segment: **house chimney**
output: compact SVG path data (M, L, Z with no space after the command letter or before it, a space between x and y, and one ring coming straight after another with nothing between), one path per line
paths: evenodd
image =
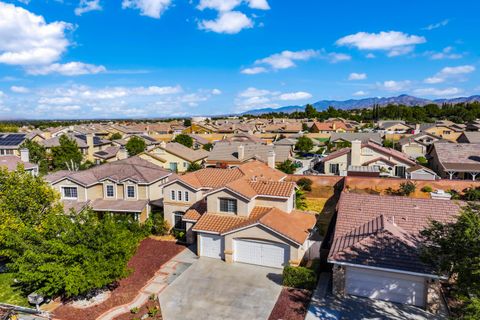
M128 158L128 153L125 147L123 146L121 146L117 154L117 158L118 160L122 160Z
M20 149L20 155L21 161L25 163L29 162L29 149L25 148L21 148L23 149Z
M238 159L241 160L243 160L245 157L245 147L243 145L239 145L237 148Z
M86 135L86 141L88 149L88 151L87 156L88 154L88 160L93 161L94 147L94 137L93 133L90 133Z
M269 151L267 159L267 163L269 167L275 169L275 153L272 149L271 151Z
M359 140L354 140L350 143L352 144L351 149L351 165L354 166L360 166L361 164L361 141Z

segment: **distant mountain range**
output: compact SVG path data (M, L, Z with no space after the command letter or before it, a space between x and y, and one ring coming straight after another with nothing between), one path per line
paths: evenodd
M356 109L369 108L376 104L382 106L391 104L411 106L424 105L432 103L436 104L451 103L453 104L458 103L462 103L480 101L480 95L476 95L468 97L460 97L448 99L438 99L432 100L406 95L401 95L394 97L381 97L357 99L351 99L342 101L334 100L322 100L311 104L319 111L324 110L330 106L341 109ZM249 114L256 115L274 112L278 112L291 113L297 111L303 111L306 106L284 106L286 107L256 109L244 112L243 114Z

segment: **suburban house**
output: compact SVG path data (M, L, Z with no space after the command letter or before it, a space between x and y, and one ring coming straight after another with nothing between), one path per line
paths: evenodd
M76 134L68 133L67 136L76 142L78 147L83 155L85 160L94 161L96 160L94 154L99 151L103 151L113 144L112 142L90 134L85 135L83 134ZM44 146L48 152L52 150L50 149L60 145L60 137L63 135L57 135L57 136L44 140L39 143Z
M335 132L331 134L330 143L337 145L339 144L350 143L355 140L360 140L362 143L373 142L381 146L383 142L383 139L381 133L375 132L343 132L337 133Z
M480 144L452 143L435 143L429 153L429 159L430 167L442 178L452 179L475 180L480 173Z
M194 150L176 142L165 143L161 141L160 145L147 152L141 153L140 157L173 172L177 172L181 173L186 172L190 165L194 163L201 165L209 155L208 151L202 149Z
M207 168L180 176L164 186L164 216L175 229L185 231L188 243L197 242L198 256L225 260L230 263L240 262L279 268L288 265L299 265L310 245L309 238L313 234L316 221L315 215L294 209L296 183L285 181L285 174L259 161L251 161L230 169Z
M480 131L474 131L470 132L464 131L466 132L462 132L462 133L457 140L458 143L474 143L479 144L480 142Z
M17 170L19 164L23 165L24 171L29 172L33 175L38 175L39 170L38 165L30 162L29 159L29 150L23 147L20 151L20 156L12 155L4 155L0 156L0 168L5 168L9 171L13 171Z
M416 134L402 138L398 142L401 151L415 160L418 157L426 155L428 151L428 147L434 143L440 141L445 142L449 142L449 140L445 140L441 137L429 133L421 132Z
M420 249L422 242L420 231L428 227L431 221L447 222L455 220L460 210L459 204L451 200L417 199L406 197L372 195L343 192L338 203L334 233L329 240L330 246L328 262L333 264L333 292L340 296L348 294L412 305L425 308L431 312L439 311L441 300L439 277L431 266L424 263L420 257Z
M105 213L125 214L130 215L140 222L144 222L148 217L152 209L161 205L161 200L163 196L163 186L172 179L176 178L175 174L145 160L138 157L130 157L130 158L96 166L90 169L81 171L58 171L44 177L60 194L66 209L73 208L77 210L89 206L96 212Z
M405 133L406 133L414 129L413 127L407 124L403 121L394 121L389 120L385 121L380 121L378 124L378 131L388 134Z
M0 156L11 155L20 156L21 145L28 139L34 141L39 142L43 140L42 136L36 133L0 133Z
M311 128L310 127L310 132L315 133L330 133L347 132L351 132L355 131L355 127L348 123L341 121L332 121L322 122L314 121L314 122Z
M445 121L441 121L426 127L422 127L422 132L427 133L455 142L459 137L462 133L465 130L463 126L459 126L451 122Z
M189 134L189 135L193 140L193 149L201 149L206 145L210 143L211 143L210 140L207 139L198 134Z
M428 168L418 164L414 165L416 166L411 167L406 170L406 177L407 179L420 180L435 180L439 179L439 177L436 172Z
M136 137L144 141L146 146L147 150L149 150L153 149L156 145L160 144L160 141L158 141L154 138L146 134L130 134L132 135L128 135L121 139L117 139L112 141L113 145L124 147L126 146L128 142L131 138Z
M372 142L363 143L359 140L354 140L351 147L344 148L334 152L321 159L317 166L322 173L334 175L346 175L348 172L365 171L365 167L372 167L372 170L378 171L379 175L391 177L398 177L405 178L407 169L417 164L410 159L403 153L393 149L380 146Z
M261 143L224 142L217 142L214 146L206 160L206 166L210 167L214 167L218 166L223 167L233 167L249 161L256 160L269 164L273 164L272 167L289 159L293 159L293 152L290 146L276 145L268 145Z

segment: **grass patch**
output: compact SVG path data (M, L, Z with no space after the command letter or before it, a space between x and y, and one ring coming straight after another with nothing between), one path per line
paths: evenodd
M305 199L306 209L304 210L309 211L313 211L317 213L320 213L324 208L325 204L327 200L326 198L307 198Z
M30 307L30 306L26 297L22 296L21 291L13 287L14 282L13 281L13 275L10 273L0 273L0 302L21 306Z

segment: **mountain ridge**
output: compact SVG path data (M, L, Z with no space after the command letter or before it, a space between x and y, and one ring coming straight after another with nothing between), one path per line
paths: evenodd
M429 99L421 98L404 94L399 96L387 97L374 97L359 99L337 100L320 100L311 104L319 111L324 110L330 106L337 108L346 110L353 109L362 109L371 107L374 105L384 106L390 104L412 106L422 106L428 104L460 103L464 103L477 101L480 102L480 95L474 95L466 97L460 97L445 99ZM294 106L287 106L276 108L263 108L250 110L242 113L245 114L257 115L266 113L277 112L291 113L297 111L303 111L306 105L298 105Z

